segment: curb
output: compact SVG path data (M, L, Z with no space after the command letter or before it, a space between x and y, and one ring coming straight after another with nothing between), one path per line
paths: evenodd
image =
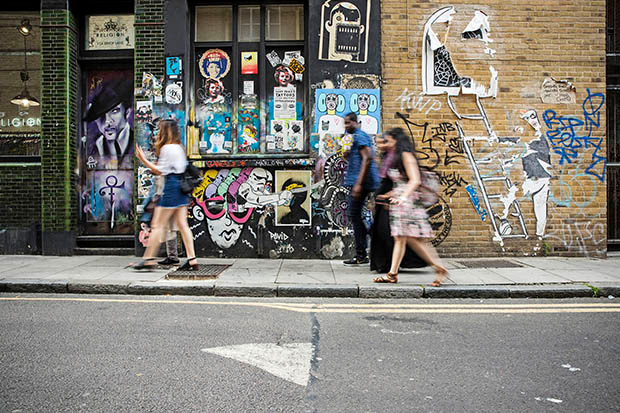
M594 285L587 284L505 285L490 286L484 285L450 285L439 287L412 285L392 285L380 286L349 284L238 284L219 282L212 280L196 281L174 280L163 280L154 282L92 281L88 282L64 280L27 279L0 280L0 292L19 293L49 293L141 295L182 295L232 297L345 298L384 299L451 298L498 299L507 298L547 298L620 297L620 284L603 283Z

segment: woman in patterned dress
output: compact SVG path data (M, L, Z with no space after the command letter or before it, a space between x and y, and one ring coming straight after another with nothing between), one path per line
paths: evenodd
M379 283L396 283L398 279L398 272L407 244L411 248L436 271L436 278L430 286L441 286L447 274L447 270L442 266L438 255L433 246L428 241L433 235L426 210L419 202L419 193L417 189L421 182L421 175L410 139L401 128L394 128L385 134L387 149L393 148L396 152L387 175L394 181L394 187L392 191L377 198L382 199L390 199L389 209L391 233L394 238L394 244L391 268L385 277L377 277L373 281Z

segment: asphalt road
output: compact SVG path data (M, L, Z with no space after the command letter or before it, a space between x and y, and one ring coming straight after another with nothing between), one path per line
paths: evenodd
M0 294L0 412L89 411L285 411L289 412L462 411L620 411L620 302L616 299L524 300L383 300L273 299L217 299L213 297L169 297Z

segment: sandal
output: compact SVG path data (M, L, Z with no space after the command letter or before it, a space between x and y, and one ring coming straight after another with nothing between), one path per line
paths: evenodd
M436 273L436 278L431 284L430 282L430 286L435 287L440 287L443 283L444 282L446 277L447 277L448 271L447 269L439 265L434 264L436 265L431 265L431 267L435 269Z
M392 273L388 272L385 277L377 277L373 279L373 282L378 283L397 283L398 281L398 273Z
M199 271L199 265L198 263L191 265L189 261L196 260L196 257L191 257L193 258L188 258L186 262L182 265L177 268L177 271Z
M134 265L131 267L135 270L146 270L151 271L156 269L156 264L148 264L149 261L154 261L154 258L146 258L148 259L144 259L139 263Z

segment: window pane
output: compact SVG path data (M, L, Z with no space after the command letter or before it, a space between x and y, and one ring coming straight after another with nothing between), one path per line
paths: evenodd
M243 6L239 8L238 31L238 42L256 42L260 41L260 6Z
M296 5L290 6L267 6L266 11L266 40L303 40L304 36L304 14L302 5Z
M232 6L201 6L196 8L196 41L200 42L213 41L232 41Z

